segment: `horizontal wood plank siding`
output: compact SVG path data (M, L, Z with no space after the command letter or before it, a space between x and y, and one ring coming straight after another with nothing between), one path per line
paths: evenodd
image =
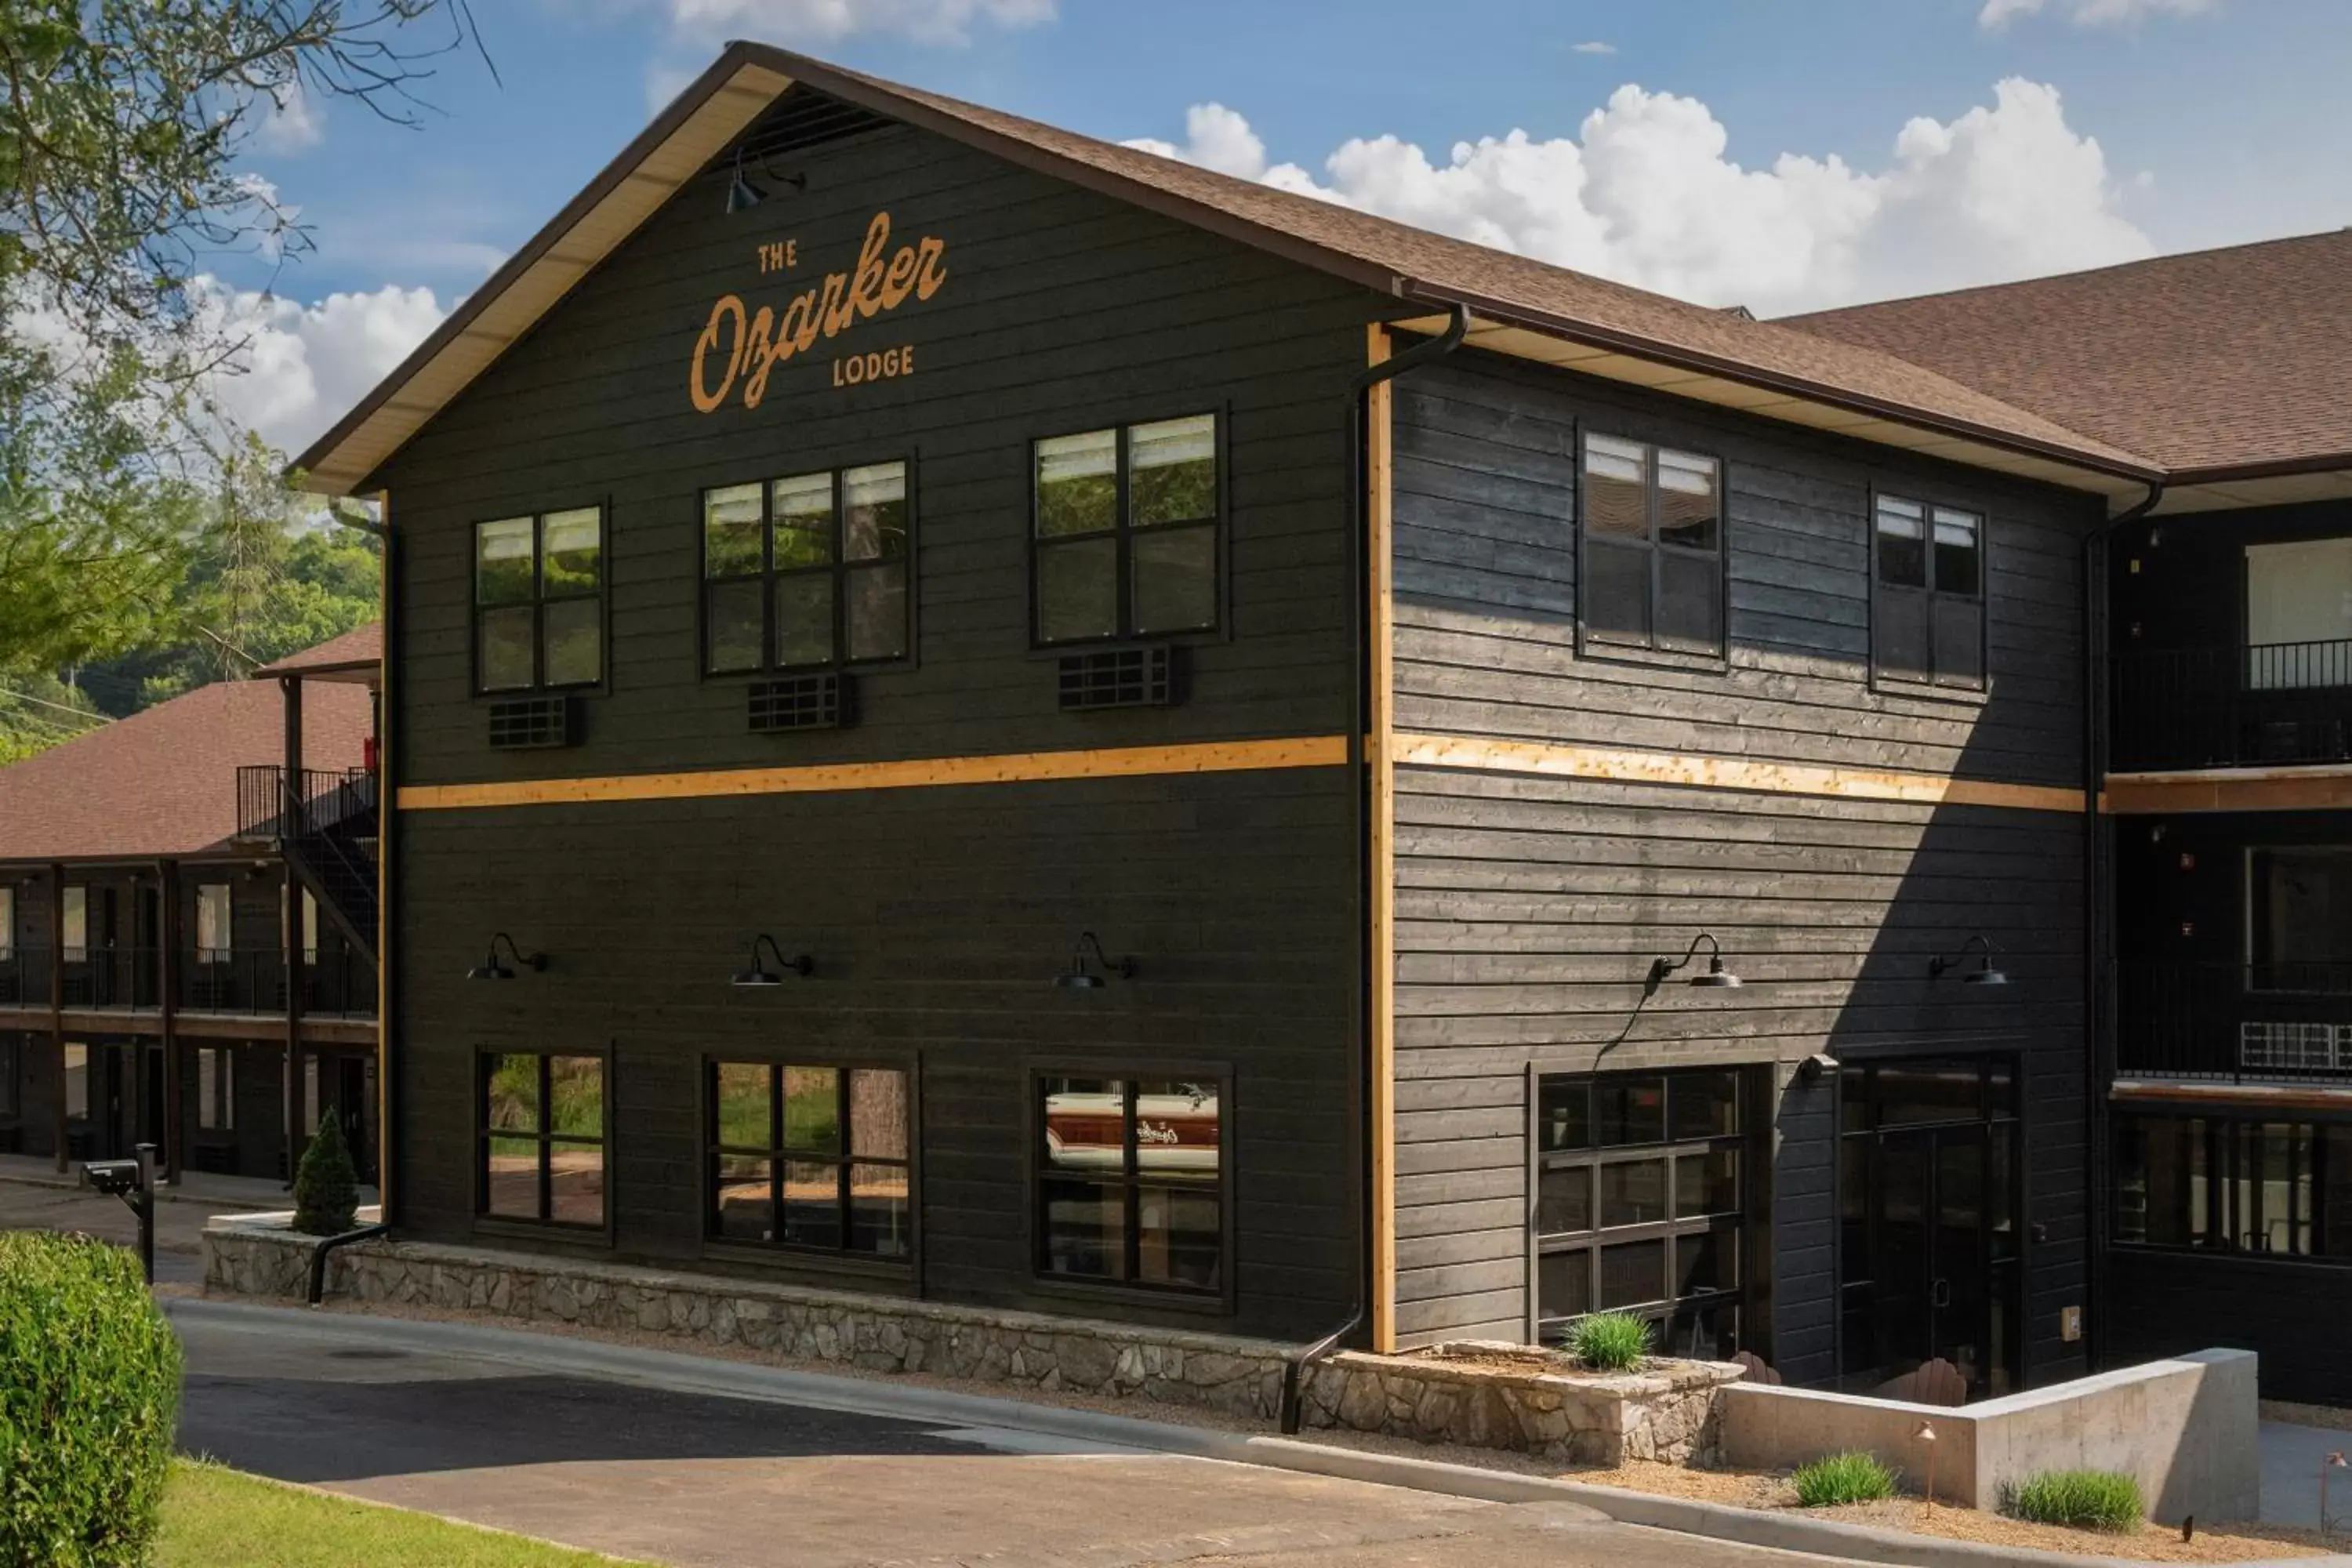
M1710 930L1747 986L1734 993L1665 986L1605 1063L1609 1070L1725 1063L1766 1066L1774 1086L1770 1343L1756 1347L1793 1381L1822 1381L1836 1372L1836 1088L1796 1079L1805 1056L2011 1048L2030 1059L2030 1211L2044 1237L2029 1250L2029 1372L2042 1380L2080 1363L2058 1338L2058 1310L2084 1289L2079 542L2095 502L1466 351L1400 384L1397 479L1397 725L1412 734L1688 758L1676 778L1720 777L1757 787L1696 787L1621 768L1404 765L1397 777L1399 1321L1407 1342L1524 1331L1528 1233L1526 1071L1584 1071L1627 1024L1649 963ZM1634 652L1580 658L1576 646L1576 452L1582 429L1712 453L1725 464L1729 647L1724 668ZM1962 696L1873 689L1869 668L1871 486L1980 508L1990 518L1990 691ZM1999 944L2014 984L1999 994L1927 983L1927 962L1977 931ZM1969 781L2016 789L1828 789L1832 773Z
M724 170L694 183L386 466L401 536L397 767L419 809L399 819L399 1094L404 1220L419 1234L461 1238L473 1227L471 1061L478 1046L612 1047L618 1131L611 1162L614 1252L673 1265L758 1269L704 1251L698 1065L706 1055L776 1050L920 1061L920 1274L870 1283L950 1299L1312 1338L1358 1299L1361 1176L1345 1110L1358 1056L1356 824L1344 738L1353 717L1344 409L1376 300L1272 258L899 127L788 155L808 184L740 216L723 213ZM1204 412L1223 419L1230 597L1220 632L1187 640L1181 706L1068 714L1057 710L1055 657L1029 648L1030 442L1052 435ZM901 457L913 465L917 657L858 673L855 727L777 735L748 732L745 677L703 679L698 659L699 489ZM1234 1312L1055 1291L1033 1273L1027 1071L1045 1059L1143 1076L1163 1062L1231 1066L1225 1163L1235 1194ZM469 526L478 519L593 501L608 505L609 680L583 701L581 743L544 752L492 752L469 683ZM775 307L854 261L871 215L889 211L894 245L942 237L946 285L777 367L759 409L692 410L688 356L719 294ZM726 984L758 931L814 959L814 975L763 993ZM460 979L496 929L551 955L548 972L493 988ZM1139 974L1088 994L1048 984L1088 929ZM908 344L911 376L836 388L834 358ZM796 239L798 269L759 276L756 246ZM922 759L1043 759L1034 767L933 769ZM1076 768L1074 759L1150 754L1153 766ZM776 1272L824 1279L779 1254Z

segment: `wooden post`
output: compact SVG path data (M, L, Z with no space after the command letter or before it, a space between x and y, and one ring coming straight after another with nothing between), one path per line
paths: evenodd
M374 688L373 707L376 767L378 907L376 952L378 1004L377 1054L377 1176L380 1221L388 1224L395 1218L393 1147L398 1103L392 1085L394 1011L392 1001L394 921L392 858L395 841L390 715L391 682L389 678L396 625L393 616L395 542L391 532L391 499L388 489L378 493L378 522L382 527L380 565L383 650Z
M158 980L160 987L161 1048L163 1063L163 1181L176 1186L181 1181L184 1145L186 1142L183 1094L183 1063L177 1027L178 992L180 987L182 927L177 862L168 859L158 862L160 910Z
M1370 768L1369 923L1370 965L1369 1099L1372 1261L1371 1339L1375 1352L1395 1350L1396 1262L1394 1081L1394 765L1392 577L1392 393L1391 382L1380 381L1369 387L1366 402L1366 512L1370 602L1367 616L1370 664L1369 730L1365 746ZM1368 363L1379 364L1391 357L1387 329L1375 323L1368 331Z
M301 1150L302 1074L303 1070L301 1026L303 989L306 978L302 911L303 888L289 857L281 847L283 973L285 977L285 1030L284 1128L287 1183L291 1185ZM299 678L281 678L285 718L284 783L279 827L281 845L299 836L302 798L302 691Z
M66 1084L65 1036L63 1015L66 868L60 862L50 866L50 954L51 1040L57 1068L57 1092L54 1119L56 1171L62 1173L68 1169L68 1122Z

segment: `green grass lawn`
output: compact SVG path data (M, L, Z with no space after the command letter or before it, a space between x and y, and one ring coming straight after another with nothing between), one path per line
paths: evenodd
M478 1529L437 1518L306 1491L207 1463L179 1461L166 1495L153 1568L611 1568L618 1560Z

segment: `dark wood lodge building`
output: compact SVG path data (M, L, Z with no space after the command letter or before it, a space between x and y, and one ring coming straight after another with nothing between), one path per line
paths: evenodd
M0 1148L68 1161L128 1156L136 1143L153 1142L168 1181L189 1170L283 1178L324 1116L338 1116L363 1169L374 1162L378 1051L372 689L381 665L381 632L371 626L238 680L197 689L0 771Z
M1362 1315L1370 1343L1538 1337L1598 1307L1646 1312L1675 1351L1755 1350L1793 1381L1874 1388L1936 1356L1989 1394L2147 1349L2259 1336L2221 1309L2232 1269L2289 1268L2314 1314L2346 1298L2333 1199L2328 990L2260 990L2276 1007L2231 1014L2255 977L2352 964L2322 825L2221 826L2239 762L2285 778L2273 722L2343 744L2313 663L2199 666L2245 756L2119 755L2160 797L2101 792L2110 668L2221 637L2233 518L2303 480L2174 474L2169 454L1965 357L1982 334L1898 310L1790 326L1684 304L748 44L736 46L301 462L317 489L383 497L392 541L385 697L388 1215L403 1234L1297 1340ZM2235 832L2276 866L2258 965L2232 946ZM2344 646L2294 567L2250 637ZM2342 531L2338 481L2262 519L2265 541ZM2186 1011L2138 988L2145 963L2219 987ZM2254 1089L2293 1040L2298 1089ZM2125 1305L2161 1288L2179 1316Z

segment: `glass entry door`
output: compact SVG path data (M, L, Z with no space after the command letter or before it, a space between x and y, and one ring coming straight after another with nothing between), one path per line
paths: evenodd
M1956 1369L1971 1399L1998 1396L2021 1385L2018 1238L2021 1228L2016 1072L2013 1058L1998 1057L1850 1064L1842 1074L1841 1388L1911 1397L1910 1374L1938 1360Z

